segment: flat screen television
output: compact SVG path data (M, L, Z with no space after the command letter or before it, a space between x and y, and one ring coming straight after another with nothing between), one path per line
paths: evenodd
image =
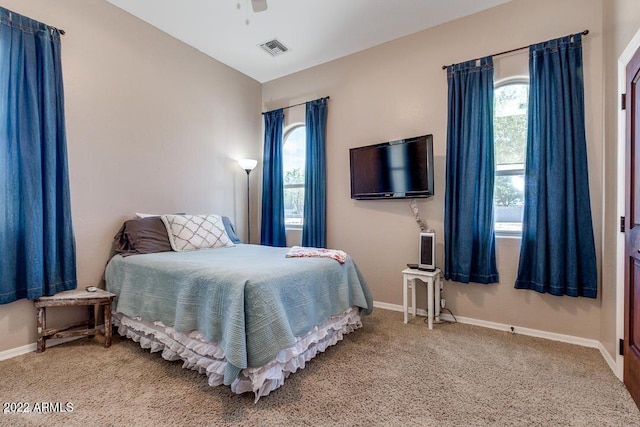
M420 136L350 149L351 199L385 199L408 198L422 198L434 196L433 171L433 135Z

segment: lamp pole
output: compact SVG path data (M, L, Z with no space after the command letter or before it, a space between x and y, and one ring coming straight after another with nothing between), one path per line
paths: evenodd
M251 244L250 233L250 182L249 178L251 170L252 169L245 169L245 170L247 174L247 237L247 243Z
M257 165L257 160L251 159L239 159L238 162L241 168L245 170L247 175L247 243L251 244L250 233L250 184L249 177L251 172Z

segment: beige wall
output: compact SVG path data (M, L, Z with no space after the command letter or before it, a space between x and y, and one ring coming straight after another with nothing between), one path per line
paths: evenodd
M246 236L246 176L234 160L245 157L261 158L260 83L204 55L102 0L0 0L1 6L66 30L63 40L63 63L72 209L77 248L78 279L81 288L99 284L109 255L112 238L123 221L136 212L166 212L217 213L229 216L236 224L241 236ZM0 306L0 352L35 342L35 312L31 301L22 300L11 304ZM257 200L258 180L254 180L253 200ZM53 321L61 321L58 310L52 311Z
M109 254L111 239L122 221L136 211L158 212L163 211L215 212L231 216L242 236L246 234L245 175L233 162L239 157L262 157L260 108L269 109L330 95L328 126L328 244L351 252L365 274L377 301L401 305L399 270L416 259L418 231L406 201L354 201L349 198L348 148L425 133L435 134L436 198L418 201L422 216L438 233L438 258L443 266L444 159L446 148L446 77L440 66L540 41L589 28L584 46L590 178L596 243L601 259L602 285L599 300L552 297L513 289L518 257L519 240L498 239L497 252L501 283L493 285L447 283L444 296L456 315L596 339L613 355L616 349L615 263L617 167L616 160L617 58L640 26L640 3L634 0L546 0L535 2L520 0L268 83L261 85L100 0L0 0L0 5L67 30L62 42L73 217L78 251L78 277L82 287L99 283ZM32 303L24 300L0 307L0 351L32 343L35 339L35 315ZM515 73L526 63L526 52L496 59L496 79ZM258 225L260 166L252 174L252 216ZM287 122L304 121L303 107L287 110ZM289 234L289 243L298 243L299 235ZM425 307L425 291L420 288L421 307Z
M543 0L539 1L516 0L496 8L428 30L322 65L263 84L263 105L267 110L322 96L330 96L327 136L328 186L328 246L346 250L353 256L367 278L376 301L400 305L402 301L400 269L417 258L418 230L406 200L358 201L350 199L348 148L428 133L433 133L436 177L436 197L417 202L423 218L438 234L438 264L443 265L443 231L447 88L446 75L441 66L589 29L584 45L585 99L592 207L597 253L601 255L603 191L603 162L602 2L598 0ZM501 282L493 285L446 283L444 294L448 306L456 315L593 339L600 339L601 299L556 297L513 288L518 264L519 240L500 238L497 242L497 256ZM499 59L496 65L498 75L527 57L527 51ZM425 289L420 289L421 306L426 307Z
M605 106L605 146L604 153L606 176L605 180L604 203L605 220L604 225L603 258L602 308L600 341L612 357L617 353L617 341L616 326L617 319L623 311L623 307L617 307L616 301L617 295L616 270L618 253L617 244L619 233L619 216L624 214L618 211L618 188L625 184L617 182L618 166L618 114L620 102L618 95L618 59L636 33L640 30L640 2L633 0L613 0L604 2L603 18L605 42L604 46Z

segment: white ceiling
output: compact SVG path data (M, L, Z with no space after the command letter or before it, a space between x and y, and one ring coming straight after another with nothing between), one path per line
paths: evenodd
M511 0L267 0L268 9L263 12L253 13L250 0L107 0L111 3L214 58L262 83L384 43L506 2ZM257 45L276 38L291 50L274 58Z

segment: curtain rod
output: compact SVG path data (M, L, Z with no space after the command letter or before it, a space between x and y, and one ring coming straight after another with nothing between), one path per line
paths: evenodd
M62 29L59 28L46 24L44 24L53 29L58 30L61 35L65 35L67 33ZM12 19L12 15L13 13L12 11L7 9L7 10L9 13L9 20L11 23ZM29 19L31 19L30 17Z
M521 47L505 51L493 54L487 56L498 56L518 51L523 50L529 48L529 46L525 46ZM585 30L580 33L580 34L585 35L589 34L589 30ZM443 65L442 68L443 70L447 69L448 65ZM481 58L479 58L474 59L477 60ZM454 65L456 64L451 64Z
M283 110L306 104L306 102L302 102L300 103L299 103L285 107L282 107ZM330 96L326 96L326 97L316 99L319 100L325 99L329 100L330 98ZM268 112L262 112L263 115L267 113ZM309 102L308 100L307 102ZM272 109L271 111L273 111Z

